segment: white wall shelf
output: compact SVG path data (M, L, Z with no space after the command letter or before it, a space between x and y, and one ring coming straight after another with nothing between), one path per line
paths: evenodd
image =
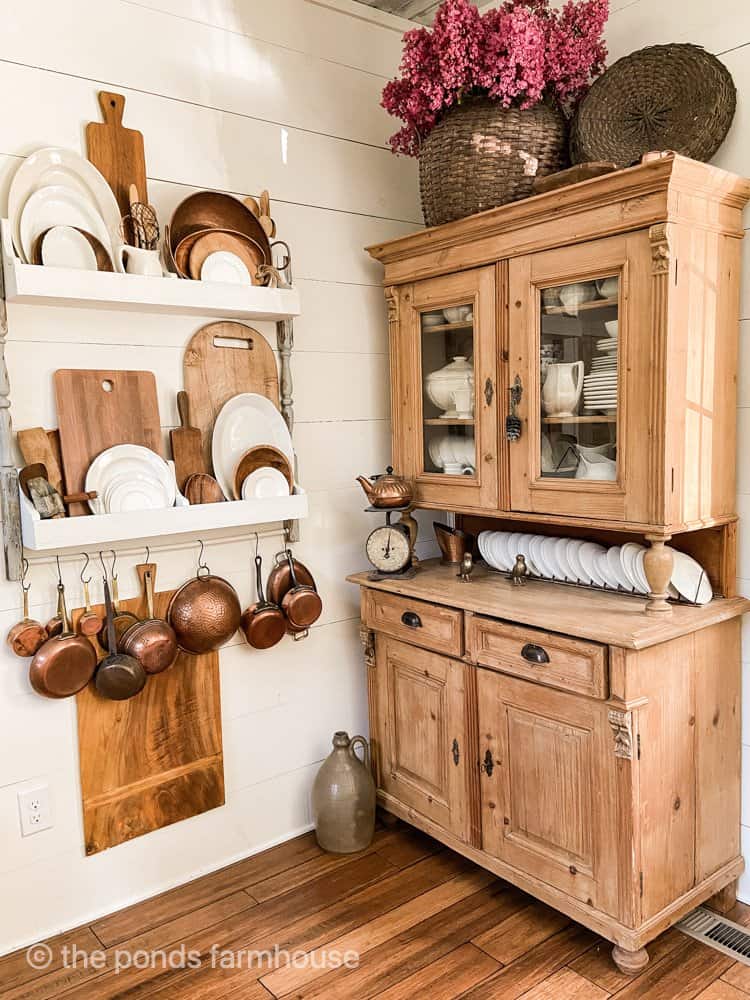
M96 272L25 264L15 256L8 219L0 222L6 302L158 313L181 314L251 320L281 321L301 314L299 294L295 288L271 288L102 272Z
M26 497L21 495L21 530L25 548L33 552L55 552L70 548L83 550L97 546L102 547L132 540L193 533L199 533L208 537L211 531L232 528L247 528L251 530L260 525L302 519L308 516L308 497L300 491L288 497L253 500L229 501L223 503L180 506L166 509L119 514L103 514L42 520Z

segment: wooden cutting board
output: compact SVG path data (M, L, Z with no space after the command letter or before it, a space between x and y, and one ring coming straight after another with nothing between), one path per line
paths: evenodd
M86 473L93 459L106 449L119 444L135 444L147 447L164 457L155 378L152 372L141 371L58 370L54 377L64 477L67 495L84 491ZM70 504L70 516L90 513L86 504Z
M186 349L183 362L184 387L189 396L193 425L201 431L203 456L207 471L212 472L211 443L214 421L225 403L238 394L252 392L264 395L279 408L279 383L276 362L271 346L259 332L243 324L232 322L216 322L201 328L191 339Z
M192 474L207 473L202 448L202 436L200 430L190 425L190 404L187 392L180 391L177 398L178 408L182 427L170 431L170 439L175 468L177 484L180 492L184 492L185 482Z
M122 122L125 103L124 96L111 92L101 91L98 96L104 119L104 123L90 122L86 127L87 156L103 175L114 192L122 217L130 214L129 188L132 183L136 186L141 203L148 203L144 143L141 131L124 128Z
M175 822L225 804L218 652L195 656L180 652L174 665L165 672L150 676L142 693L126 701L110 701L100 696L92 683L76 696L78 720L79 761L82 795L86 855L90 855ZM121 602L123 608L143 618L148 613L144 597ZM173 592L155 594L155 613L159 618L165 615ZM150 568L154 574L157 567L145 563L138 571ZM93 609L103 617L105 608L101 604ZM72 612L76 623L83 609ZM97 647L101 659L105 654Z
M59 444L56 431L47 431L42 428L31 428L18 431L17 436L20 450L26 465L42 464L46 466L50 484L59 494L63 496L62 476L60 458Z

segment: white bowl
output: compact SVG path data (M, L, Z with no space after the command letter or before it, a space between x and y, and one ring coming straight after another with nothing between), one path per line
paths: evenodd
M605 299L612 299L617 297L619 286L619 280L615 275L607 278L601 279L596 281L596 288L599 296Z
M593 282L578 282L562 286L559 293L561 302L566 312L575 315L579 306L596 298L596 288Z
M472 311L472 306L458 306L443 309L443 314L447 323L458 323L467 319L467 318Z
M617 319L609 321L606 321L604 325L607 333L610 338L615 338L618 336L619 322Z

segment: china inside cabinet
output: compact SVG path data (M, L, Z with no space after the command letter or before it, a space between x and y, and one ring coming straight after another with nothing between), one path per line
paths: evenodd
M637 973L649 960L644 946L700 903L728 909L743 862L740 852L740 620L750 602L736 595L735 426L742 209L750 198L750 182L705 164L668 154L645 164L541 195L369 249L385 265L391 357L393 465L414 483L415 506L456 512L459 527L472 535L502 529L511 563L496 568L479 542L470 582L457 578L456 566L424 560L409 577L377 581L365 573L349 578L360 587L374 765L381 806L614 942L613 959L622 972ZM625 577L607 585L582 569L572 580L560 566L520 587L507 577L521 545L534 554L534 534L556 546L596 542L609 563L629 546L641 552L645 583L635 592ZM680 569L691 556L712 586L703 606L676 604Z

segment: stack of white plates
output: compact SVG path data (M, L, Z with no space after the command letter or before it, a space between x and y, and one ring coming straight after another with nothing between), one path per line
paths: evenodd
M97 499L88 502L94 514L114 514L168 508L175 505L176 495L176 486L173 468L156 453L145 447L133 445L119 445L106 450L96 457L88 469L85 484L85 491L97 491Z
M584 407L585 411L603 411L607 412L616 410L617 404L617 392L618 372L616 355L603 358L595 359L591 362L591 370L584 378L583 387Z
M9 192L8 211L16 251L24 262L31 263L38 238L52 230L64 230L64 239L59 238L57 247L49 246L50 264L96 270L96 259L80 230L93 235L105 249L115 270L124 271L120 253L120 211L113 193L104 177L91 163L74 151L61 148L45 148L34 153L25 159L14 175Z
M507 531L485 531L478 535L478 547L486 563L493 568L505 572L512 570L518 554L523 554L530 573L540 578L606 588L633 594L648 595L649 587L644 568L645 546L631 542L609 548L587 540ZM668 594L673 598L681 597L696 604L707 604L712 598L712 589L706 573L696 561L686 554L673 550L674 568Z

